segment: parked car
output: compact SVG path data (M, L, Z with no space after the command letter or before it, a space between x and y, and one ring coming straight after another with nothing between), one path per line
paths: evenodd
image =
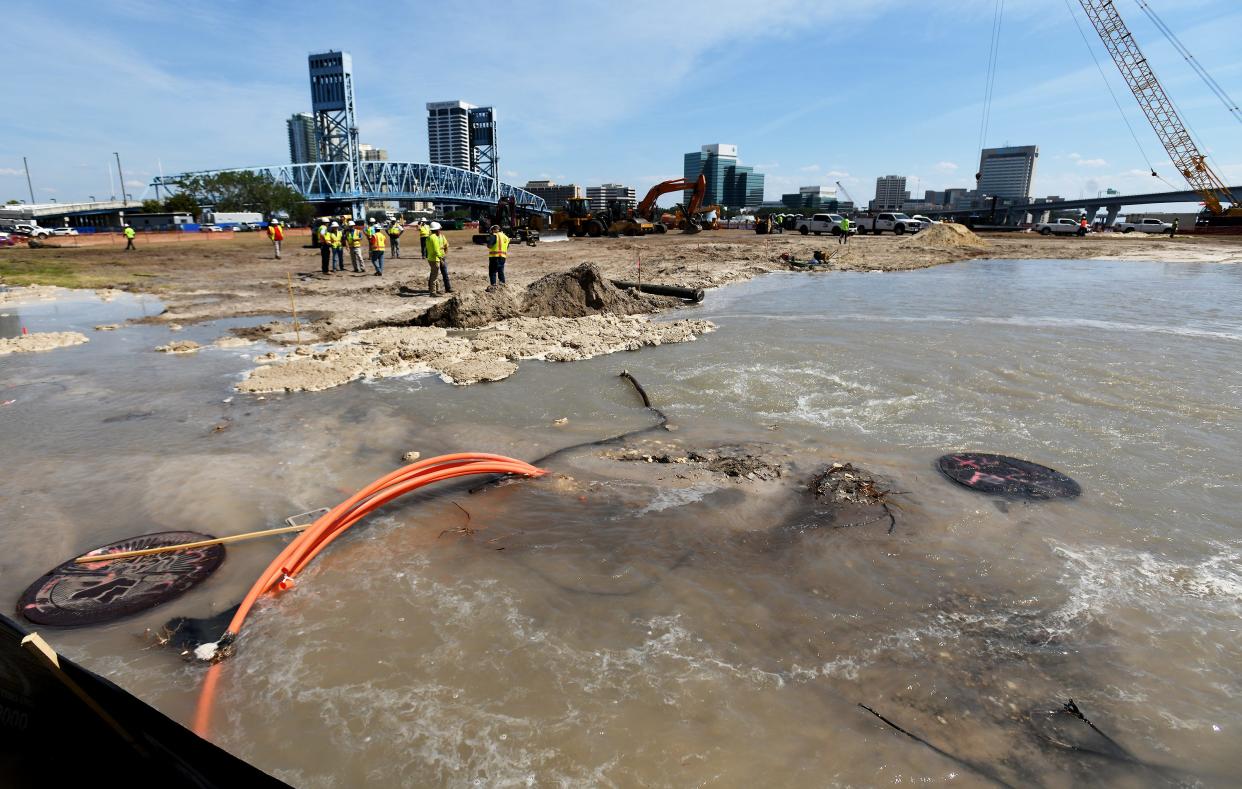
M922 224L924 229L934 224L939 224L939 221L930 218L924 215L914 215L910 218Z
M79 235L79 231L77 229L70 227L58 227L52 229L52 234L56 236L74 236Z
M14 233L40 239L45 239L51 236L53 231L50 229L42 227L36 224L28 223L19 223L14 225L13 229Z
M1145 218L1131 223L1130 221L1118 223L1114 226L1114 229L1123 233L1139 232L1156 234L1169 233L1173 230L1171 224L1155 218Z
M1032 229L1044 236L1056 234L1063 235L1072 235L1085 236L1089 230L1078 220L1068 218L1062 218L1047 222L1037 223Z
M842 232L840 223L843 218L840 214L815 214L809 218L799 217L796 221L794 229L804 235L811 233L818 235L822 233L828 233L838 237ZM853 223L849 226L853 231Z
M201 233L202 232L223 232L223 228L218 225L208 225L200 225L199 229Z
M897 212L895 213L881 213L873 217L867 216L859 217L855 220L858 228L858 232L864 234L870 232L880 235L885 231L890 231L900 236L908 232L913 233L923 229L924 225L903 213Z

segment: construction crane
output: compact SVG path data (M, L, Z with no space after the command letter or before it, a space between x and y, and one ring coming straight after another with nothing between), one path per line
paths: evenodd
M1200 194L1208 211L1214 216L1242 217L1242 210L1227 187L1210 167L1194 141L1119 13L1112 0L1078 0L1171 159L1193 190Z
M848 191L838 179L835 183L841 194L843 194L850 203L854 204L854 209L858 211L858 206Z

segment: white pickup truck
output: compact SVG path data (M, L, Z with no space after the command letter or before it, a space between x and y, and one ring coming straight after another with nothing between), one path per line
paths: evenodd
M842 231L840 224L844 218L838 214L816 214L808 218L800 218L796 221L795 230L803 235L811 233L818 235L825 233L829 233L835 236L841 235Z
M1082 226L1080 221L1068 218L1061 218L1048 222L1044 222L1036 224L1033 229L1042 235L1051 235L1055 234L1064 235L1072 235L1085 236L1089 230L1086 227Z
M864 234L871 232L879 235L886 231L890 231L898 235L917 232L924 227L922 223L903 213L881 213L873 217L856 217L855 222L859 233Z
M1124 233L1138 232L1159 234L1170 233L1172 229L1171 223L1163 222L1162 220L1151 218L1146 218L1132 222L1128 221L1115 224L1115 230Z

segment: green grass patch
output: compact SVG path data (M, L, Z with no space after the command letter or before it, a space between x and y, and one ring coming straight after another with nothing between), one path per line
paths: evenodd
M119 271L105 274L94 271L87 271L67 261L50 257L46 259L18 259L5 255L0 255L0 281L9 286L48 285L70 288L99 288L111 286L122 286L135 281L139 277L154 276L137 272Z

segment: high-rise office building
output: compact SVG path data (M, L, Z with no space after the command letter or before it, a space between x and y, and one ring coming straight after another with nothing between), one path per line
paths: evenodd
M876 179L876 190L875 197L870 206L872 210L885 211L893 211L900 210L905 202L909 197L909 193L905 190L906 178L893 175L887 175Z
M765 178L763 174L755 172L753 167L738 165L738 147L731 144L702 145L699 151L685 154L683 161L683 177L689 180L697 179L700 174L705 176L706 186L704 205L717 204L733 208L754 207L762 203ZM682 199L688 203L692 195L692 191L686 191Z
M616 200L633 206L636 202L636 193L634 188L619 184L608 183L598 186L587 186L587 198L592 211L597 212L606 210L611 202Z
M308 55L308 61L312 99L312 113L314 117L318 162L348 162L357 160L358 131L356 122L352 84L352 59L348 53L330 51Z
M471 153L469 111L474 109L473 105L458 101L427 102L428 123L429 161L433 164L446 165L471 170Z
M1029 199L1038 153L1037 145L985 149L981 150L977 191L983 196L1025 201Z
M498 163L496 113L493 107L478 107L462 101L427 102L428 125L429 161L434 164L441 164L474 171L495 178L499 176Z
M295 164L300 164L318 161L318 150L316 145L314 116L309 113L296 113L286 121L288 134L290 163Z
M386 149L376 148L368 144L360 144L358 147L361 161L388 161L388 153Z
M583 197L582 188L576 184L559 185L549 180L536 180L527 182L525 189L535 195L544 199L549 209L554 210L564 205L569 198Z

